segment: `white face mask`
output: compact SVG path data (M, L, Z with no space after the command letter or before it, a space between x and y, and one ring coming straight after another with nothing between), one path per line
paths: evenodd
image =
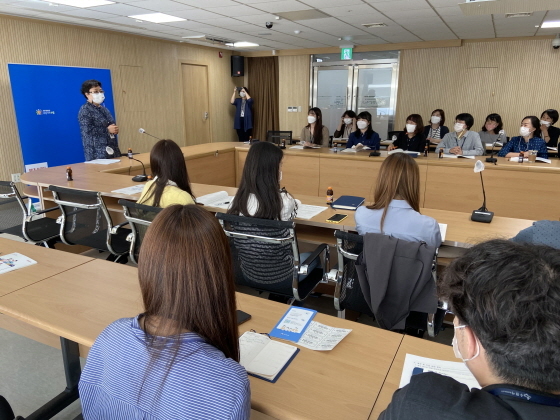
M441 117L436 116L432 116L430 120L431 120L431 123L436 124L440 122L441 121Z
M242 98L246 96L246 93L244 92L240 92L239 96L240 94L240 98L241 96Z
M463 131L464 127L464 124L460 123L455 123L454 127L454 131L456 132L460 132Z
M524 137L529 136L531 133L530 129L527 127L522 126L519 131L520 135Z
M104 93L91 93L93 103L100 104L104 102L105 98Z
M476 352L474 356L468 359L464 359L461 354L457 344L457 340L455 334L452 341L452 345L455 357L462 360L464 362L472 361L474 359L479 356L480 350L478 339L477 342L476 340L477 348ZM465 325L461 325L459 326L455 326L454 328L455 330L459 329L464 328L467 326Z
M308 119L308 123L311 124L315 123L316 121L316 117L310 115L306 118Z
M368 125L369 124L365 121L358 121L357 123L357 127L361 130L365 129Z
M540 120L541 125L546 125L544 126L548 127L552 124L548 121Z
M344 118L344 120L343 120L346 125L347 123L347 125L352 123L352 119L350 118Z
M406 124L406 129L408 133L413 133L416 129L416 124Z

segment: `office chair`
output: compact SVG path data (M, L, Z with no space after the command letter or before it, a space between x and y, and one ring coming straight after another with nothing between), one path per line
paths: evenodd
M328 266L329 252L327 244L320 244L306 260L301 263L295 230L295 223L291 221L279 221L253 218L220 213L215 214L230 240L236 273L236 280L237 284L248 286L260 292L268 292L288 298L293 298L298 301L303 301L315 288L322 280ZM324 254L324 266L320 260L321 254Z
M393 135L397 136L404 131L400 130L397 130L395 131L389 131L388 134L388 140L392 140Z
M272 131L268 130L267 133L266 140L267 142L271 142L275 144L280 144L280 143L283 138L286 142L286 144L292 144L292 131Z
M82 245L102 251L107 251L111 253L108 259L112 261L126 262L127 258L122 256L129 251L130 245L126 238L132 230L122 228L128 221L113 227L111 217L99 192L77 190L50 185L49 189L53 194L54 200L60 207L62 215L56 220L60 225L60 239L67 245Z
M36 218L36 216L42 215L58 209L58 206L36 212L31 212L24 201L30 198L26 196L21 196L17 188L13 182L4 181L0 181L0 232L17 236L33 244L41 244L46 247L51 247L57 240L59 236L59 228L55 219L46 217Z
M154 207L140 204L122 199L117 202L124 207L124 215L130 226L131 232L126 238L130 243L130 250L129 252L131 260L136 264L138 264L138 257L143 240L147 230L153 220L163 209L158 207Z
M343 311L347 309L371 316L375 317L366 301L358 279L355 264L359 255L363 250L363 236L337 230L334 234L337 239L338 269L334 298L334 306L341 317ZM441 329L447 309L447 304L443 302L438 302L438 307L435 313L431 314L411 311L405 322L405 332L412 335L422 337L426 330L430 337L435 337ZM432 265L432 276L435 283L436 278L437 256L437 250Z

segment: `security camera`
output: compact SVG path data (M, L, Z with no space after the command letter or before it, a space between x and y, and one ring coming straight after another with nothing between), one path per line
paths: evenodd
M265 25L267 29L271 29L273 26L273 22L266 22Z
M555 38L553 39L552 44L553 48L555 49L559 49L560 47L560 34L557 34Z

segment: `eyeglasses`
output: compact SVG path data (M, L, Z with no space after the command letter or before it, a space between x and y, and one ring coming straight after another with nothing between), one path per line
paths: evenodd
M104 93L104 91L102 90L98 90L100 91L87 92L90 94L100 93Z

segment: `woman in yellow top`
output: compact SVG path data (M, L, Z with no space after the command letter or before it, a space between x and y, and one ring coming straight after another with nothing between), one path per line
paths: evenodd
M153 147L150 153L150 163L152 174L155 179L147 182L138 201L139 204L164 208L176 204L184 205L191 204L195 204L194 197L191 188L184 157L180 148L174 141L165 139L157 142Z

